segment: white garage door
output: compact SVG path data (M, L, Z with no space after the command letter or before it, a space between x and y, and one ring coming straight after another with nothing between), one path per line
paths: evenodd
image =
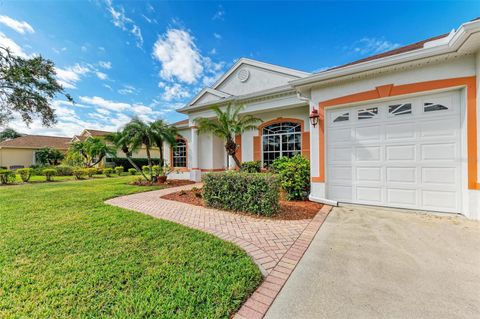
M344 202L450 212L459 212L461 203L460 158L460 97L458 92L445 93L339 109L327 111L327 128L326 132L327 148L326 180L327 184L327 198Z

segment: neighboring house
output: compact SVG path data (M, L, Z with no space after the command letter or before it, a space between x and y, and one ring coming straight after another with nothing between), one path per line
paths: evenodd
M0 142L0 166L15 169L15 168L28 167L36 164L36 152L40 149L45 147L54 148L66 153L68 149L71 138L67 137L48 136L36 135L26 135L17 138Z
M459 29L443 35L314 74L294 70L248 59L241 59L211 87L203 89L189 104L178 111L188 116L188 120L176 123L184 140L184 152L174 152L171 158L184 168L178 177L199 180L203 172L227 169L224 141L210 134L199 134L194 121L197 117L214 117L210 106L233 102L245 105L244 114L253 114L264 121L257 129L236 137L241 146L238 153L242 161L260 160L266 166L276 157L301 153L311 161L311 200L332 204L343 202L447 212L459 212L471 218L480 219L480 200L478 128L480 102L478 98L480 70L480 19L462 24ZM319 114L319 122L314 128L309 119L309 114Z

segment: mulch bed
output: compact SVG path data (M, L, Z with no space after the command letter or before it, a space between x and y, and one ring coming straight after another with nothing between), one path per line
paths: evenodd
M266 217L254 215L249 213L237 212L236 213L252 217L255 217L264 219L287 220L291 220L312 219L317 213L323 205L319 203L308 201L292 201L280 200L280 211L275 215L271 217ZM201 190L190 190L186 191L181 191L165 195L160 198L182 202L193 205L205 207L204 202L201 196Z
M143 179L141 180L135 181L131 183L132 185L143 186L165 186L163 187L168 188L182 186L188 185L196 183L195 182L187 180L180 180L176 179L168 180L164 183L152 183Z

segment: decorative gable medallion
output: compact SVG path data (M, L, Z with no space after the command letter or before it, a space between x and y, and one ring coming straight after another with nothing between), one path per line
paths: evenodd
M240 69L237 74L237 77L242 83L247 81L249 78L250 74L249 70L245 69Z

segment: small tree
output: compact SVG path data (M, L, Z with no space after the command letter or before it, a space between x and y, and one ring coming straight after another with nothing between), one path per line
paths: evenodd
M41 149L36 152L36 161L40 162L43 165L59 165L60 163L64 158L64 154L60 151L56 149L48 147L46 147Z
M56 122L54 110L50 105L51 100L58 94L64 95L69 101L74 102L69 94L65 93L64 89L56 79L55 67L53 62L40 56L36 56L31 58L25 58L14 55L10 49L0 45L0 125L4 125L13 118L13 114L18 114L27 125L31 123L34 117L39 116L44 126L50 126Z
M128 136L132 149L137 149L144 145L146 149L147 160L148 160L149 171L152 172L152 167L153 165L151 155L151 149L155 143L154 131L151 126L138 118L134 118L124 127L124 133ZM153 181L154 177L152 173L150 180Z
M245 115L243 116L239 114L243 107L242 105L232 108L232 104L227 104L225 111L222 111L219 106L214 106L212 109L216 116L216 119L202 118L198 118L194 121L197 123L200 132L210 132L219 137L225 140L225 147L227 154L232 157L238 167L242 166L236 155L237 150L240 146L235 143L235 136L249 130L256 129L258 124L262 122L262 120L251 115Z
M82 157L84 161L83 163L85 167L93 167L99 163L108 155L114 156L117 153L113 147L109 146L101 139L97 137L89 137L84 141L80 141L76 142L71 145L70 150L74 152L78 152Z
M151 123L150 125L153 135L152 134L154 144L159 148L159 153L160 157L159 166L164 168L164 157L163 146L165 142L170 145L175 146L176 142L177 135L178 135L176 127L169 125L164 121L160 119Z
M0 142L7 140L10 140L22 136L22 134L18 133L18 132L11 128L7 128L0 132Z

